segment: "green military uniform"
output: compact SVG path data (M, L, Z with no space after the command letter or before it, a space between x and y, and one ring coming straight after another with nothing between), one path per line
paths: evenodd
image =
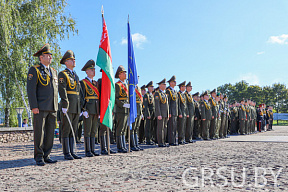
M212 112L210 103L206 100L204 100L200 102L201 117L202 133L202 138L205 140L210 140L209 137L209 131L210 123L212 119ZM203 94L203 96L206 95L208 95L208 93L206 90Z
M127 152L125 137L127 129L127 123L129 112L129 108L123 106L129 104L128 97L129 93L128 91L128 87L126 83L119 80L115 85L115 109L116 115L115 113L116 121L116 139L118 152L125 153ZM115 76L115 78L119 78L119 74L123 72L126 72L123 66L121 65L120 65L117 70Z
M215 135L216 129L216 122L217 122L216 118L217 114L216 105L215 98L213 98L212 95L209 99L210 107L211 105L212 115L212 119L210 123L209 132L210 139L216 139ZM210 94L211 95L215 92L216 94L216 89L215 89L211 91Z
M135 89L136 95L136 100L137 112L137 116L134 123L132 123L132 128L130 136L131 150L136 151L143 150L143 149L139 147L138 142L138 136L137 131L138 133L141 122L141 120L143 113L142 115L142 110L143 98L141 94L141 91L137 85Z
M245 106L241 104L239 107L239 111L238 109L239 115L239 131L241 135L244 135L245 127L246 115L246 111Z
M150 145L154 143L151 140L151 139L153 135L154 128L155 110L155 105L154 98L153 94L148 91L147 92L143 97L144 111L144 117L146 121L145 128L145 130L146 144ZM153 81L151 81L146 85L146 89L147 88L151 86L153 87Z
M238 116L238 108L236 107L231 107L230 111L231 113L230 112L231 124L231 128L230 133L233 135L237 134L237 126L238 120L237 122Z
M97 131L98 125L98 119L100 111L99 104L100 93L97 87L98 87L97 83L95 80L91 79L87 76L86 78L80 81L81 87L81 106L83 113L84 134L85 151L85 155L88 157L98 156L99 154L95 153L95 138ZM95 64L94 60L89 60L87 62L82 69L82 71L86 71L88 69L95 69ZM84 115L84 113L89 113L87 119Z
M156 91L154 96L155 104L155 116L157 119L157 136L158 146L161 147L166 147L170 145L166 145L166 141L165 140L167 132L167 124L169 116L169 109L168 98L165 92L161 90L157 91ZM163 83L164 84L166 83L166 79L163 79L162 81L158 83L159 85ZM159 116L163 117L161 118L163 119L158 119Z
M143 99L142 108L142 114L143 114L142 116L140 125L138 133L139 140L139 144L142 144L145 138L145 131L146 119L144 117L144 97L146 93L146 85L142 85L141 90L141 94ZM142 90L143 91L145 92L143 96L143 94Z
M60 105L62 109L61 112L62 128L62 135L61 133L62 141L62 146L63 150L64 158L68 160L77 159L81 159L74 152L74 143L73 134L70 125L66 116L68 116L71 122L74 133L75 135L78 125L79 119L79 115L81 111L80 104L80 98L79 94L80 90L80 85L79 78L75 72L67 68L58 74L58 78L59 84L58 89L61 100ZM64 65L66 61L70 59L75 59L74 51L68 50L61 59L60 63ZM67 115L63 113L63 109L67 109Z
M250 130L251 124L250 126L251 118L251 110L249 104L245 105L246 114L245 129L245 134L250 134ZM248 102L247 99L246 102Z
M169 113L168 129L167 132L168 138L165 137L165 141L166 139L170 145L177 145L176 142L177 121L178 113L178 102L177 91L173 88L169 86L166 90L166 93L168 97ZM174 76L172 76L170 80L168 80L169 83L173 81L176 81L176 77Z
M194 123L193 132L193 136L192 138L197 140L201 139L200 136L201 132L200 134L201 128L200 130L201 124L201 116L199 102L197 101L193 98L193 99L195 106L195 110ZM197 92L193 94L192 97L196 97L196 96L198 97L199 96L199 92Z
M230 113L228 104L225 100L224 102L224 109L225 119L223 133L223 137L225 138L229 137L227 136L228 130L229 121L230 117ZM228 98L227 95L224 95L224 101L226 97L227 98Z
M56 127L56 119L58 107L58 88L57 71L49 66L47 67L41 63L38 65L31 66L28 72L27 81L27 91L30 108L32 109L39 108L39 113L34 115L33 121L34 139L34 157L36 164L42 166L46 163L43 162L54 163L57 161L52 161L49 156L51 152L53 146L54 136L54 130ZM45 44L38 52L32 56L39 57L44 54L51 54L49 44Z
M185 141L190 143L194 143L193 139L192 141L193 133L194 124L195 108L195 103L193 99L191 94L190 93L186 91L185 93L187 105L187 108L189 117L187 117L186 124ZM186 88L191 86L192 88L191 82L189 81L186 86Z
M216 108L215 106L217 114L216 117L216 123L215 134L215 138L218 139L219 139L219 134L221 123L220 106L219 102L216 102ZM220 93L216 93L218 94L215 96L219 97L220 95Z
M220 108L221 122L219 130L219 138L224 138L223 133L225 128L226 118L225 103L222 98L219 102L220 107L218 108Z
M186 127L186 123L187 115L189 116L188 112L187 103L187 99L184 90L182 93L180 89L177 94L178 94L178 120L177 124L178 122L177 128L178 126L178 143L181 144L187 144L185 140ZM178 85L179 87L179 88L183 86L185 87L186 81L184 81ZM179 116L182 115L182 117Z

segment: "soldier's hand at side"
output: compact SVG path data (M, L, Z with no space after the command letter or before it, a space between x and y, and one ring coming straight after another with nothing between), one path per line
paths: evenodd
M67 112L67 108L62 108L62 111L65 115Z
M147 119L151 119L151 117L147 117Z
M89 117L88 113L89 112L85 111L84 110L83 115L86 119L87 118Z
M126 103L123 105L123 107L128 108L130 108L130 104Z
M158 120L162 120L162 116L158 116Z
M212 119L214 119L214 116L212 116Z
M195 117L195 121L196 120L199 118Z
M169 118L171 118L171 116L173 115L169 114Z
M181 115L179 115L179 118L183 118L183 116Z
M32 110L33 114L38 114L39 113L39 109L37 108L33 108Z
M189 118L189 115L185 116L188 118Z
M204 121L207 119L202 119Z
M58 124L62 123L60 122L62 121L57 121Z

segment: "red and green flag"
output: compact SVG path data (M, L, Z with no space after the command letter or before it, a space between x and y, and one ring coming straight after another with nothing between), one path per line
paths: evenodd
M115 85L113 75L114 74L112 66L112 61L110 45L109 41L108 32L104 17L104 15L102 12L102 22L103 28L102 35L100 43L99 50L97 57L96 65L99 66L102 70L102 82L101 87L100 108L100 122L111 129L112 129L113 123L113 119L112 115L115 102Z

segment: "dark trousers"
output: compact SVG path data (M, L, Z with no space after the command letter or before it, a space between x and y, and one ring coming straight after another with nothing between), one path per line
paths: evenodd
M210 139L211 139L215 138L216 126L216 118L215 118L211 120L210 123L209 133Z
M87 118L84 117L83 119L84 125L84 137L96 137L96 138L98 137L97 130L99 126L98 119L98 114L89 114L89 117Z
M134 123L132 123L132 130L131 134L133 134L133 135L138 133L141 122L141 115L138 115L137 118L136 118Z
M178 117L177 119L178 119L177 125L178 135L178 143L180 142L184 142L185 138L186 126L186 116L181 117L183 118ZM176 141L176 132L175 134L175 143Z
M241 135L243 135L245 131L245 120L239 120L239 131Z
M154 128L153 130L154 125L154 121L152 117L150 118L152 119L146 119L145 130L146 143L147 142L151 142L151 141L153 134Z
M54 131L56 127L56 112L39 111L39 113L38 114L34 114L33 122L34 136L34 159L37 161L44 159L49 157L49 153L50 154L53 147L54 137Z
M62 138L73 137L73 133L72 132L71 127L66 116L68 114L68 116L72 125L74 133L75 135L76 133L76 131L78 127L79 118L79 114L74 113L70 113L65 114L61 112L62 127L62 131L61 136ZM76 135L75 136L76 138Z
M233 134L237 134L237 120L235 119L231 119L231 128L230 133Z
M140 124L138 136L139 136L139 143L142 143L144 141L145 135L145 131L146 119L142 120L141 118L141 123Z
M225 130L226 119L226 115L223 113L221 115L221 125L219 131L219 136L221 139L224 135L223 134Z
M194 116L189 116L186 120L186 127L185 136L185 140L188 141L192 140L193 135L194 121Z
M177 123L177 116L171 116L169 119L168 123L168 127L167 134L168 138L165 137L165 141L167 139L169 144L174 144L176 143L176 139ZM156 122L159 123L159 122L160 121Z
M203 120L201 121L202 131L202 138L205 139L209 139L209 134L210 120Z
M116 137L123 135L126 135L127 128L128 112L127 114L123 113L116 113Z
M82 132L83 126L83 121L79 121L78 125L78 129L76 131L76 141L79 142L81 141Z
M162 117L162 119L161 120L157 120L157 140L159 145L164 145L165 143L165 139L167 135L167 121L168 121L166 117Z
M198 120L194 120L193 136L195 138L200 137L200 126L201 120L197 119Z

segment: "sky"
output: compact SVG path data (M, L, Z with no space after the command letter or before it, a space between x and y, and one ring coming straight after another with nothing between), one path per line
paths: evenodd
M267 86L276 83L287 83L288 59L288 26L287 22L288 14L288 0L280 0L196 0L140 0L136 1L128 0L123 1L115 0L69 0L66 9L66 13L71 15L76 21L76 28L80 30L78 34L60 42L61 51L63 55L69 49L73 50L76 56L76 71L81 80L87 75L80 70L90 58L96 61L102 30L101 7L104 6L104 15L108 30L111 48L113 68L115 73L119 65L123 65L127 70L128 66L127 23L128 13L131 32L133 37L134 51L139 78L139 85L142 86L152 80L157 88L156 83L164 78L169 79L175 74L177 83L192 81L193 92L211 90L226 83L234 83L244 80L251 85ZM97 68L95 80L102 75Z

